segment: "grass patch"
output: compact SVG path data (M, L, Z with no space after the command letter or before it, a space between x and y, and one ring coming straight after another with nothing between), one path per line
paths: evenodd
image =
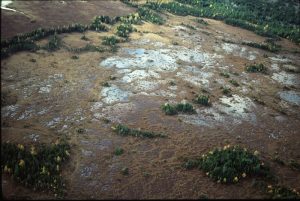
M181 103L173 105L171 105L168 103L167 103L163 105L162 104L161 108L165 113L167 115L174 115L179 113L177 112L188 113L195 113L195 109L193 107L190 103Z
M195 100L195 102L202 105L209 106L210 105L210 101L209 96L203 95L198 95Z
M267 192L269 195L271 199L300 199L299 192L297 192L294 188L293 190L283 186L277 186L279 185L272 187L274 186L269 185L267 188Z
M119 147L117 147L114 152L115 155L118 156L123 154L124 153L124 149L123 149Z
M240 86L236 80L235 80L232 79L228 81L233 85L237 87Z
M124 125L120 124L116 125L118 126L112 127L112 128L118 135L125 136L144 137L142 138L154 138L158 137L163 138L168 137L164 134L160 133L156 133L149 131L143 131L135 129L131 129Z
M43 144L37 145L32 145L28 147L21 144L4 143L1 147L1 167L4 173L9 173L16 182L20 183L26 187L30 187L34 189L43 191L47 190L51 191L59 196L62 196L64 192L64 188L65 184L61 176L61 167L64 161L66 161L69 157L70 146L64 142L55 141L57 142L50 145L51 146Z
M198 168L205 171L206 175L213 179L215 181L223 183L236 183L240 180L249 176L254 175L263 176L270 175L269 168L264 166L264 165L259 159L257 150L253 154L246 149L238 146L234 146L226 145L223 149L217 148L207 154L203 154L201 158L196 159L192 160L187 160L183 165L186 169Z
M247 72L251 72L254 73L258 72L263 73L267 73L267 68L263 65L265 64L259 63L261 64L255 64L247 65L245 68Z

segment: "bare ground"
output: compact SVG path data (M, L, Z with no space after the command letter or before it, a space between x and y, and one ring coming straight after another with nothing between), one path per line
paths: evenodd
M266 39L251 32L213 20L207 19L208 26L200 25L193 21L194 17L182 17L167 15L168 19L166 25L160 26L147 23L135 26L139 32L131 34L129 42L120 44L121 47L117 53L80 53L78 61L70 58L74 54L62 49L52 53L41 51L35 53L21 52L1 61L1 89L9 92L18 98L1 109L2 141L22 143L50 142L61 136L66 136L72 146L71 159L64 168L63 175L67 181L67 199L116 199L191 198L196 199L204 195L210 198L264 198L265 195L252 186L253 178L248 178L235 185L218 184L212 181L202 172L198 170L187 171L181 167L184 158L198 156L216 147L228 144L238 144L253 150L258 150L262 159L269 164L279 178L279 183L300 191L300 173L286 166L281 166L271 160L277 151L280 158L286 162L292 159L300 163L300 115L300 107L296 99L281 99L279 92L294 92L300 96L299 73L285 72L285 65L291 65L296 68L300 67L299 53L294 53L299 47L284 39L280 42L283 46L283 50L277 54L237 44L225 43L224 39L236 42L248 41L261 42ZM165 116L159 107L166 102L179 102L185 99L191 102L203 88L211 94L212 106L206 107L194 104L198 114L190 115ZM161 132L169 136L165 139L145 139L117 136L110 127L115 123L121 123L133 128ZM7 198L55 198L50 194L36 193L15 184L5 175L2 179L3 194ZM87 32L88 42L80 40L81 34L60 34L63 41L70 46L77 47L83 46L87 43L99 45L103 36L114 34L114 28L108 33ZM268 75L245 73L245 64L255 63L265 63L269 70ZM229 86L232 90L232 98L222 95L221 86ZM116 147L122 147L126 152L119 157L113 154ZM122 167L129 167L129 176L121 175ZM196 31L185 27L180 23L195 25ZM235 87L227 81L235 79L241 86ZM219 72L230 72L230 78L223 78ZM103 87L102 83L107 81L112 87ZM80 128L84 128L83 134L76 131ZM116 80L110 80L110 76L116 76ZM170 81L174 81L176 85L170 86ZM106 124L104 118L112 121ZM37 62L30 62L31 57ZM179 45L174 45L175 40Z

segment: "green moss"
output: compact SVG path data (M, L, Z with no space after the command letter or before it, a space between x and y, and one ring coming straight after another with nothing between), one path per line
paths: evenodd
M149 131L144 131L133 129L131 129L124 125L120 124L116 125L118 126L112 127L112 128L118 135L125 136L144 137L142 138L154 138L158 137L163 138L168 137L164 134L160 133L156 133Z
M27 187L39 190L48 190L60 196L63 195L65 188L65 184L61 175L61 167L65 161L69 158L70 153L70 147L67 143L58 141L54 144L48 145L42 144L36 145L32 145L29 147L19 144L18 145L10 143L3 143L1 147L1 167L4 173L11 175L14 180L18 182Z

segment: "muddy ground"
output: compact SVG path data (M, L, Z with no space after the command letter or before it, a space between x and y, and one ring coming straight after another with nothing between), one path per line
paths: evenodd
M148 23L134 26L138 31L131 34L129 42L121 43L117 53L106 52L102 53L93 52L79 53L77 61L71 58L74 54L63 48L52 53L42 50L35 53L21 52L1 61L1 90L6 93L6 103L1 109L2 141L25 143L53 142L58 137L65 136L71 144L71 158L63 170L63 175L67 182L67 194L65 198L72 199L117 199L190 198L197 199L204 195L210 198L262 198L266 196L253 187L253 178L247 178L235 185L227 185L215 183L199 170L188 171L181 167L184 158L198 156L218 146L239 144L252 150L258 150L262 160L269 164L278 177L280 184L300 190L300 173L287 166L282 166L271 160L276 153L286 164L292 159L299 163L300 159L300 47L285 39L278 42L283 47L279 53L273 53L239 44L244 41L263 42L265 38L248 31L227 25L220 21L205 19L209 25L205 26L194 21L195 17L182 17L166 14L167 23L161 26ZM166 116L159 107L166 102L177 103L185 100L191 103L197 94L204 93L210 94L212 106L206 107L193 103L198 114ZM55 198L50 194L33 192L14 183L4 175L2 185L4 196L8 198L28 198L32 199ZM164 139L147 139L117 136L110 127L117 123L121 123L133 128L165 133L169 136ZM104 37L115 33L115 25L108 33L100 33L89 31L84 34L90 41L84 41L80 39L83 34L63 34L59 35L66 45L73 47L82 47L88 43L99 45ZM269 69L267 74L245 72L245 64L262 63ZM222 94L221 85L232 88L232 96L228 97ZM126 151L118 157L113 153L116 147L121 147ZM128 166L129 175L121 175L121 169ZM228 81L235 79L241 86L235 87ZM221 71L229 73L230 79L220 76ZM182 25L189 24L195 27L195 30ZM110 87L103 86L103 82L108 82ZM46 39L37 42L46 43ZM81 128L85 132L77 132Z

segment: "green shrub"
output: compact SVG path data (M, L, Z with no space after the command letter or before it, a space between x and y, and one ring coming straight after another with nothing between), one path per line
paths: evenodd
M293 190L292 190L286 187L282 186L277 186L279 185L272 187L274 186L269 185L267 189L268 194L269 194L271 199L300 199L299 192L298 193L295 189Z
M72 59L78 59L80 58L76 55L71 56Z
M54 144L48 145L43 144L37 145L32 145L29 147L19 144L6 143L2 144L1 149L1 165L3 172L12 175L13 179L18 182L27 187L31 187L38 190L49 190L59 195L63 194L65 185L63 180L61 176L61 167L64 161L68 159L70 154L70 147L67 143L58 141Z
M102 44L104 45L113 46L117 43L121 42L114 36L109 36L111 37L104 37L103 40Z
M89 29L97 31L106 31L109 29L102 23L103 19L103 16L98 16L96 17L95 17L91 24L90 23Z
M221 72L220 75L226 78L229 78L230 77L229 73L225 72Z
M195 109L193 107L190 103L180 103L176 105L176 109L178 112L189 113L195 113Z
M179 113L177 112L188 113L195 113L195 109L193 107L190 103L180 103L175 105L171 105L168 103L167 103L163 105L162 104L161 108L165 113L167 115L174 115Z
M164 24L165 20L162 17L152 10L151 10L148 8L144 7L140 7L138 10L139 15L140 15L143 20L148 21L152 23L161 25Z
M122 24L117 27L117 32L116 34L121 37L128 38L129 34L133 32L134 30L131 24Z
M246 71L249 72L254 72L252 73L258 72L265 73L267 72L267 68L261 63L259 64L255 64L247 65L246 67Z
M200 18L197 18L195 21L200 24L207 26L208 25L207 21L204 20Z
M231 95L231 89L226 87L221 87L223 94L229 96Z
M118 156L123 154L124 153L124 149L123 149L119 147L117 147L114 152L115 155Z
M122 23L129 24L140 24L142 23L141 18L139 13L132 13L134 14L130 14L126 16L121 17L120 20Z
M164 111L166 115L174 115L178 113L175 106L170 105L170 104L167 103L161 106L161 107L163 111Z
M187 160L183 165L186 169L198 168L202 170L211 178L216 181L224 183L237 183L240 179L248 177L252 175L263 176L270 175L269 167L265 167L264 163L261 162L257 156L258 152L255 150L254 154L238 146L231 147L228 145L222 149L218 148L206 154L203 154L201 158L191 160Z
M261 44L263 43L259 44L254 42L242 42L243 45L248 45L248 46L257 48L265 50L272 52L277 52L279 51L281 47L280 45L276 45L275 43L271 42L265 43L267 44Z
M84 35L80 38L83 40L88 41L89 39Z
M61 40L60 39L57 35L57 34L52 35L54 36L50 36L49 41L45 48L49 51L54 51L60 48L61 44Z
M210 105L209 98L209 96L203 95L198 95L195 100L196 103L201 104L206 106Z
M113 130L118 134L122 136L132 136L137 137L152 138L161 137L159 138L164 138L167 136L164 134L160 133L156 133L149 131L144 131L133 129L131 129L124 125L120 124L119 123L116 127L112 127Z
M239 86L238 82L235 80L232 79L228 81L233 85L237 87Z

